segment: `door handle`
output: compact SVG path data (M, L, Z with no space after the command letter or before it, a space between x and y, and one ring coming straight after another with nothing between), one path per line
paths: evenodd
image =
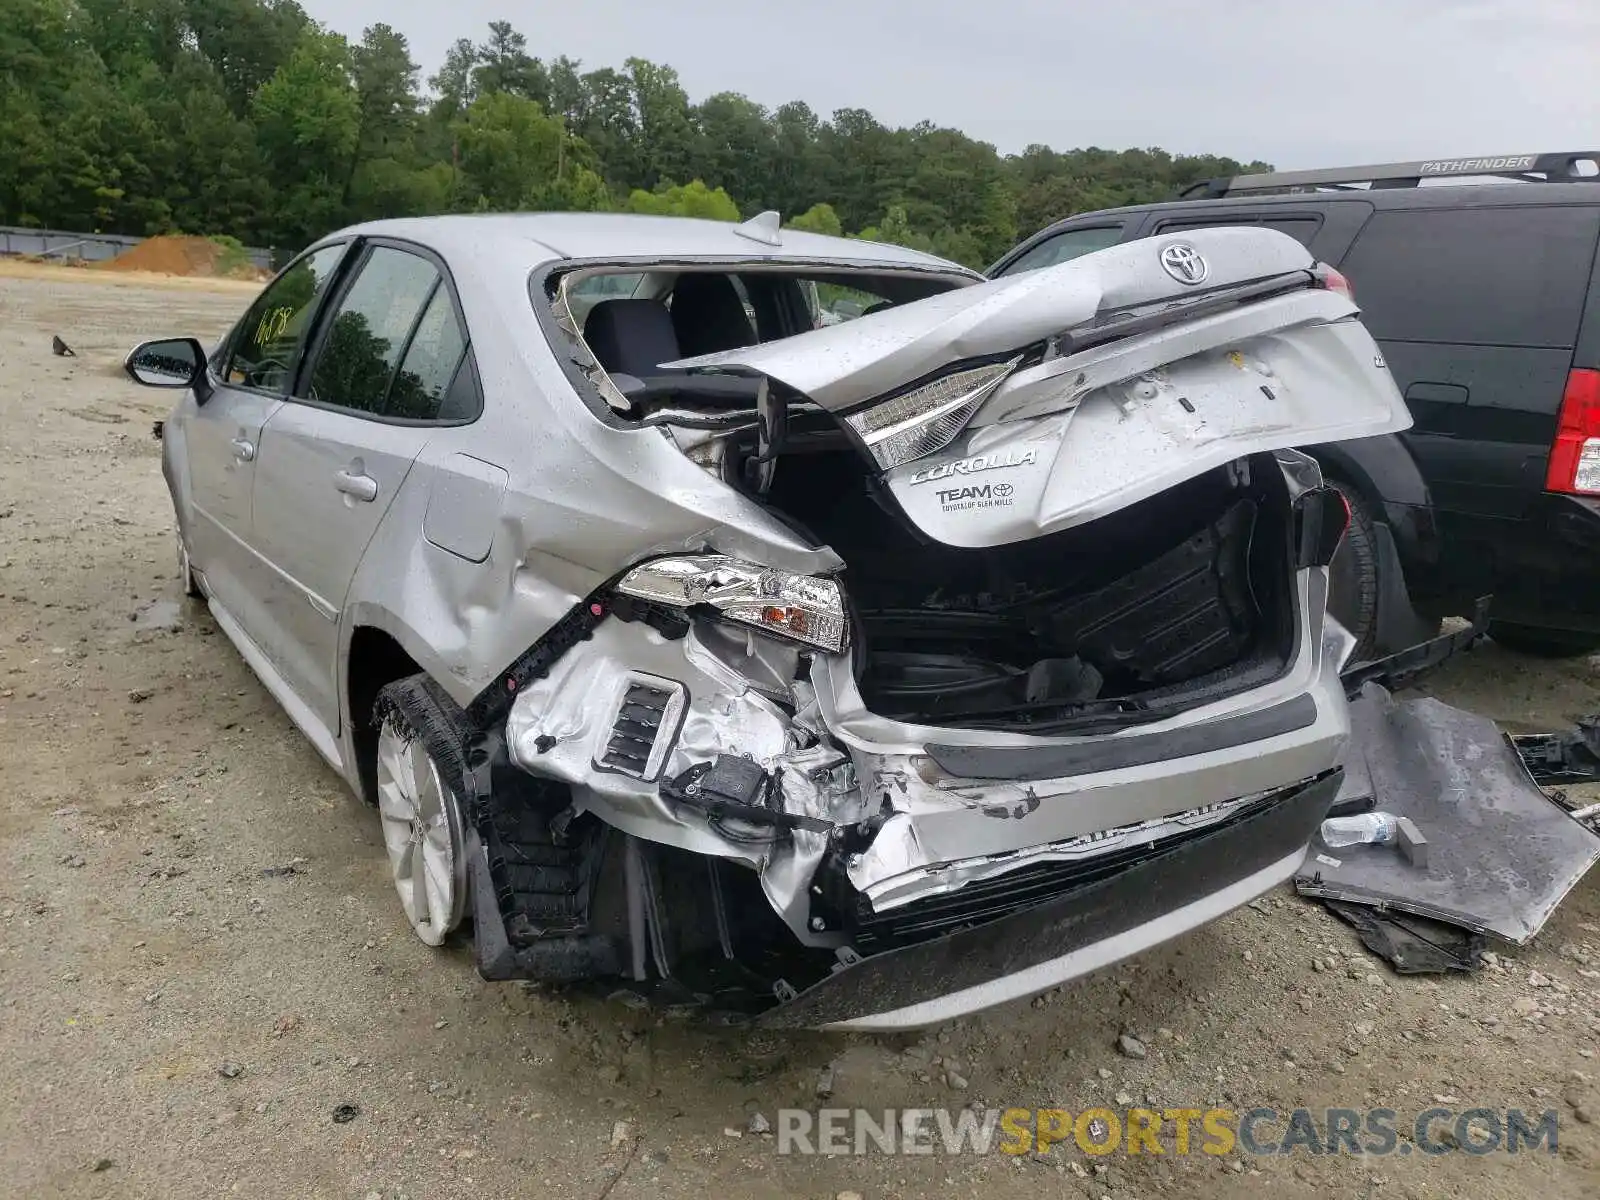
M346 469L341 469L334 474L334 483L337 490L361 502L371 502L376 499L378 492L378 482L371 476Z
M254 460L256 452L255 444L246 438L237 436L231 443L236 460L243 462L250 462Z

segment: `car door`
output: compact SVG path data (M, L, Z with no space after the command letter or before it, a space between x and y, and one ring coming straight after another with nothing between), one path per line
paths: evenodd
M360 558L418 456L439 423L461 423L477 414L451 410L451 385L466 355L466 333L454 296L437 261L415 247L369 242L330 309L288 401L273 413L262 434L256 469L254 508L260 548L274 573L266 604L270 639L262 648L291 688L332 736L340 729L337 652L342 607Z
M320 247L293 263L260 294L213 361L216 377L207 399L184 414L183 441L189 488L184 534L193 566L203 575L211 597L253 641L262 634L261 603L266 575L255 546L253 522L253 489L262 429L282 403L320 303L335 276L347 248L343 242Z

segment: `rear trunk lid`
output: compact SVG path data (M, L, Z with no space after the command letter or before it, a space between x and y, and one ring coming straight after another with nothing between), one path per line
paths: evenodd
M1300 244L1275 230L1223 228L1121 245L1051 268L992 281L774 342L683 360L675 368L766 376L863 429L862 416L894 403L895 430L910 429L922 447L897 460L880 458L888 486L910 519L928 536L952 546L983 547L1024 540L1089 522L1240 457L1288 447L1391 433L1410 427L1410 416L1354 304L1344 295L1315 286L1314 262ZM964 409L932 408L919 419L915 403L949 375L1015 360L1014 366Z

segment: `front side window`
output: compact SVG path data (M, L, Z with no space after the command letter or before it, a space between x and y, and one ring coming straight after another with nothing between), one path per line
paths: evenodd
M381 414L397 364L406 351L411 333L441 282L438 270L425 257L386 246L374 246L350 287L339 302L318 352L306 392L312 400L364 413Z
M1122 240L1124 224L1115 224L1066 230L1035 245L997 274L1004 276L1061 264L1090 253L1114 246Z
M229 350L223 378L230 385L280 392L288 386L311 319L347 248L343 243L315 250L290 267L257 298L229 341Z

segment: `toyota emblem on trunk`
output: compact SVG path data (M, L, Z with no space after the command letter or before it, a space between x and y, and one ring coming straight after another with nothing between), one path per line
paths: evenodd
M1160 253L1160 261L1163 268L1174 280L1186 285L1196 285L1202 283L1209 275L1209 266L1201 254L1191 245L1184 243L1174 243L1164 247Z

